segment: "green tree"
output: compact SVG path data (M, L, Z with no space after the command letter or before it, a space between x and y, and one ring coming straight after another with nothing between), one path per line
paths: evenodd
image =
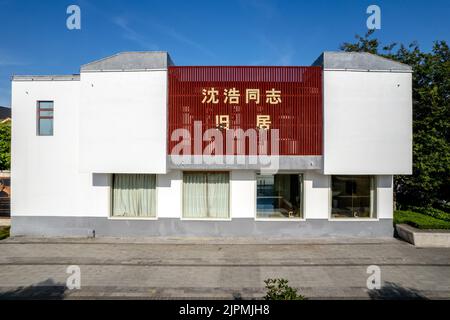
M11 124L10 122L6 122L4 123L0 123L0 170L9 170L10 168L11 151Z
M449 142L450 114L450 54L449 47L445 41L435 41L430 52L423 52L415 42L407 46L394 43L381 48L378 40L372 38L374 32L370 31L364 37L357 35L355 43L343 43L340 48L345 51L369 52L410 65L413 69L413 175L394 176L396 200L400 208L406 208L410 206L433 206L449 211L450 207L449 197L450 193L450 146Z

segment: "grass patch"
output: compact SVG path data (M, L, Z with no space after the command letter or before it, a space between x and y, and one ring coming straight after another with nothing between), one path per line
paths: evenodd
M450 229L450 221L441 220L421 213L410 211L394 211L394 224L406 224L410 225L419 229Z
M2 240L9 237L10 235L10 228L9 226L7 227L0 227L0 240Z

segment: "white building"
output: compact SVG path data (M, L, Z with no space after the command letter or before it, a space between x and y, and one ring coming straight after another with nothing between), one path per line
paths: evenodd
M391 236L393 232L393 174L412 174L412 71L409 66L367 53L324 52L311 67L175 67L166 52L126 52L81 66L80 74L59 76L12 76L12 192L11 209L12 235L76 236L96 235L101 236L277 236L281 237L346 236ZM207 154L202 136L208 127L212 133L226 134L240 128L269 135L271 152L265 159L270 161L271 171L249 148L231 154L215 150L215 157ZM179 157L174 148L180 137L200 132L199 149L195 138L183 140L190 151ZM225 163L213 163L222 153L227 155ZM202 121L202 129L195 130L195 121Z

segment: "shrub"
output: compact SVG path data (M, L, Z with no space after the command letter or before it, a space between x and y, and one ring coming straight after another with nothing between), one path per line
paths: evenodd
M267 292L266 292L265 300L305 300L305 297L297 293L297 289L291 288L293 287L288 286L288 280L284 279L268 279L264 281L266 285Z
M448 213L450 213L450 201L444 200L440 200L442 201L438 201L436 204L438 208Z
M450 229L450 222L448 221L437 219L433 217L416 212L410 211L394 211L394 224L406 224L410 225L419 229Z
M2 240L9 237L10 235L10 227L0 227L0 240Z
M437 219L448 221L450 221L450 213L434 208L430 207L410 207L411 211L422 213L422 214L430 216Z

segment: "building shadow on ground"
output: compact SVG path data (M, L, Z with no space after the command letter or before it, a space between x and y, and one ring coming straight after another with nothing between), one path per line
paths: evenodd
M373 289L368 292L370 298L374 300L429 300L424 296L418 291L414 289L408 288L403 287L397 284L391 282L387 282L379 289Z
M15 289L8 291L0 291L0 300L31 299L46 299L57 300L64 299L67 288L64 283L56 283L53 279L49 278L49 279L30 286L23 287L19 287Z

